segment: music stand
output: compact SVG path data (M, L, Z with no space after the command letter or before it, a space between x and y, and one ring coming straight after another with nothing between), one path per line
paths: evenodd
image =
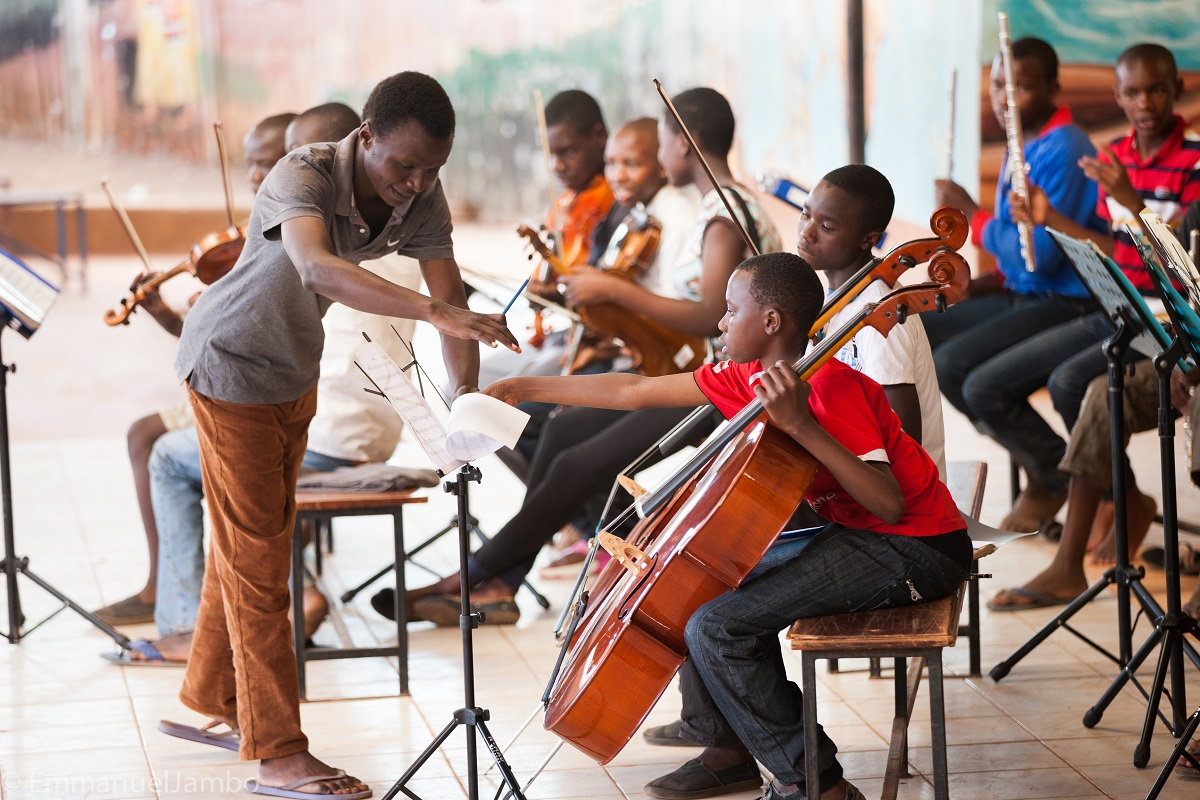
M1182 655L1187 647L1185 634L1197 632L1197 621L1181 612L1180 580L1178 560L1178 528L1173 450L1174 426L1170 396L1170 375L1177 363L1185 370L1189 369L1185 356L1191 360L1190 369L1195 369L1200 360L1196 343L1200 340L1200 319L1189 304L1173 287L1171 277L1139 242L1139 253L1158 291L1174 327L1175 339L1155 360L1159 389L1159 434L1162 463L1164 546L1167 599L1166 613L1156 621L1155 633L1163 640L1142 735L1135 753L1135 764L1140 767L1148 763L1154 722L1168 672L1171 678L1172 721L1167 726L1180 740L1147 797L1156 797L1194 733L1200 716L1199 708L1185 724L1183 713L1186 702ZM1195 276L1195 268L1168 228L1165 233L1172 241L1165 241L1162 219L1148 217L1146 227L1164 263L1170 264L1180 276ZM1187 756L1195 766L1195 758Z
M15 365L5 363L0 352L0 493L3 509L4 558L1 562L6 581L8 614L8 630L4 635L11 644L19 644L22 638L67 608L72 609L112 638L123 649L131 644L127 638L82 607L29 569L29 558L15 556L15 538L12 503L11 468L7 406L7 377L9 372L15 372ZM40 327L60 291L10 253L0 248L0 334L7 328L14 328L28 340ZM64 604L30 628L25 629L25 617L21 609L18 581L18 575L23 575Z
M1115 328L1114 334L1103 343L1108 362L1108 371L1112 443L1115 564L1007 659L996 665L989 674L994 681L1002 680L1013 666L1059 628L1064 628L1123 668L1129 662L1132 649L1131 592L1136 595L1145 613L1155 619L1162 613L1154 598L1140 582L1145 572L1129 564L1125 502L1126 498L1127 458L1124 449L1124 356L1130 346L1151 358L1170 343L1170 338L1120 268L1091 243L1077 240L1048 227L1048 232L1098 304L1104 309ZM1117 586L1119 656L1114 656L1068 623L1071 618L1110 585ZM1093 707L1085 716L1084 725L1091 728L1100 720Z
M368 343L355 349L355 362L374 388L366 390L382 396L395 408L436 468L439 477L445 478L444 490L457 496L457 515L460 597L459 627L462 633L462 655L464 679L464 706L454 711L451 720L384 795L383 800L389 800L400 793L414 800L422 800L406 785L459 725L466 726L467 782L469 800L478 800L479 777L476 747L476 732L481 735L513 797L524 800L517 780L486 725L491 712L476 705L473 645L473 631L484 619L483 612L472 612L468 571L471 537L468 489L470 482L481 482L482 472L469 461L481 454L481 450L452 454L448 446L447 430L433 414L422 393L408 379L387 353L363 334ZM396 602L397 611L402 598L397 593ZM456 472L453 480L445 477L451 472ZM421 369L413 354L420 375Z

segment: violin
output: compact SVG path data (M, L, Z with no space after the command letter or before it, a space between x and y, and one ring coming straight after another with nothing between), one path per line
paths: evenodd
M802 500L819 465L790 437L771 425L761 403L755 400L738 413L658 488L643 495L636 506L645 516L600 575L598 599L574 625L547 694L544 727L604 765L612 760L635 733L688 654L683 634L687 621L700 606L723 593L735 589L768 550ZM964 296L971 276L965 261L955 252L938 252L930 259L930 282L904 287L863 308L853 320L792 365L806 381L866 324L885 334L910 314L943 308Z
M650 214L642 203L638 203L630 211L614 232L599 265L603 269L635 278L649 268L657 254L662 234L662 224Z
M131 284L128 296L121 299L119 309L105 310L104 321L109 325L128 324L128 317L159 285L176 276L185 273L193 275L206 285L210 285L228 273L236 263L245 245L247 226L244 224L208 234L193 244L187 257L169 270L151 275L142 281Z
M205 235L192 245L188 257L167 271L155 273L142 243L126 213L112 192L106 178L101 184L127 235L130 239L144 264L148 277L131 284L128 297L121 299L119 309L105 311L104 322L109 325L128 324L128 316L160 285L171 278L184 273L192 274L206 285L210 285L231 271L240 256L246 240L247 224L235 225L231 178L225 146L222 123L218 121L214 125L222 171L228 227Z
M707 354L707 343L704 337L682 333L614 304L603 303L577 308L585 326L622 342L630 351L634 369L648 376L658 376L697 369ZM536 231L525 224L516 229L543 259L552 271L560 275L569 275L579 270L563 263L542 240ZM634 281L633 258L628 260L629 271L611 270L619 278Z

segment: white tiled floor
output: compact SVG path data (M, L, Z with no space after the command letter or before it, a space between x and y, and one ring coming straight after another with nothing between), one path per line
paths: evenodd
M42 332L28 343L5 335L5 357L21 367L9 380L17 553L29 557L32 570L87 608L124 598L144 579L145 556L123 441L124 427L135 417L168 402L176 392L169 375L171 341L139 317L128 329L104 330L99 313L117 299L136 268L126 260L102 259L92 265L90 295L65 294ZM200 722L176 700L181 670L116 667L97 657L112 646L104 635L68 609L16 645L0 645L0 796L50 798L226 797L238 793L255 768L226 751L173 739L155 731L159 718ZM1173 741L1157 724L1149 769L1132 767L1133 750L1143 724L1146 703L1127 686L1092 730L1079 720L1112 681L1116 668L1080 641L1060 630L1001 681L967 677L966 643L948 651L947 706L952 796L959 798L1145 797ZM463 704L460 632L411 625L411 697L397 698L397 665L382 659L315 663L309 669L309 695L301 714L315 754L369 782L381 796ZM535 709L556 654L550 631L568 589L566 582L539 582L554 604L546 613L523 593L521 623L512 627L484 627L475 636L477 703L491 710L491 728L519 780L526 781L556 741L535 722L511 745L510 738ZM841 748L848 776L870 797L880 793L892 707L890 681L871 681L861 672L826 673L819 669L821 718ZM690 751L648 747L637 738L603 769L567 746L527 793L530 798L639 798L644 782L676 766ZM337 553L326 561L327 588L335 595L380 567L390 551L387 519L361 518L337 523ZM979 439L957 415L948 413L950 459L985 458L992 468L984 520L995 524L1005 509L1007 464L993 445ZM408 788L425 797L464 797L465 735L460 729L420 770ZM982 629L985 671L1029 638L1053 610L995 615L984 610ZM1049 560L1053 545L1024 539L987 558L983 595L1020 581ZM484 482L472 491L472 511L494 532L514 509L521 487L501 465L483 462ZM901 785L901 798L932 798L927 705L923 691L911 735L916 774ZM1074 617L1073 624L1108 647L1116 642L1116 598L1110 590ZM441 527L454 512L453 498L436 490L427 506L412 506L406 518L410 546ZM388 639L388 624L369 609L370 590L338 612L358 642ZM31 621L54 609L53 599L28 579L18 580L21 598ZM1157 480L1156 440L1141 436L1133 455L1147 487ZM453 567L453 536L429 550L428 565L439 571ZM1162 798L1196 797L1200 784L1172 777ZM650 716L649 724L668 722L678 710L673 688ZM1181 491L1184 517L1198 519L1194 490ZM1188 667L1189 713L1200 696L1196 670ZM315 637L332 644L339 634L329 623ZM482 778L485 795L496 789L494 770ZM129 636L152 636L148 624L126 630ZM410 566L409 581L421 584L426 575ZM1142 620L1133 641L1140 645L1148 628ZM1147 583L1160 591L1162 577L1152 572ZM1154 658L1141 675L1148 686ZM481 747L480 768L491 762Z

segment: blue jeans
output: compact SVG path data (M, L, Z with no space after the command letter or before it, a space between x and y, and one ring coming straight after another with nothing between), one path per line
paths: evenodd
M151 498L159 540L158 573L156 588L155 622L159 637L189 633L194 629L199 606L205 561L203 546L203 491L198 437L194 426L167 432L154 443L149 461ZM318 471L329 471L352 462L306 450L302 466Z
M1056 467L1067 449L1064 441L1028 403L1028 396L1046 383L1052 373L1065 359L1104 339L1091 324L1069 325L1091 310L1091 301L1064 297L1038 297L988 293L952 306L945 314L958 331L938 345L933 354L940 389L951 404L988 435L1005 447L1032 479L1052 495L1066 494L1067 479Z
M802 693L786 676L779 634L796 619L910 604L951 594L968 577L965 568L917 538L832 527L809 540L773 548L737 591L727 592L702 606L690 619L684 632L690 655L680 673L684 697L682 737L702 745L730 746L740 741L782 784L805 784ZM829 789L842 775L835 744L821 729L819 752L821 790Z
M1081 352L1069 358L1053 371L1047 383L1047 387L1055 409L1060 414L1069 431L1073 431L1089 384L1096 378L1107 374L1108 359L1103 346L1103 341L1113 335L1115 328L1104 312L1092 312L1073 323L1081 328L1085 326L1093 332L1098 343L1087 347ZM1122 363L1131 364L1146 357L1131 347L1125 353Z

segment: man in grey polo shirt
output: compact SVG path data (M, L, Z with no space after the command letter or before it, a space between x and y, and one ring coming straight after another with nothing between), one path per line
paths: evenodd
M502 315L480 315L467 310L463 284L452 254L450 213L437 175L451 152L455 116L449 97L433 78L409 71L383 80L368 97L361 128L340 142L299 148L277 164L261 187L251 215L245 248L234 270L203 293L186 319L176 359L177 373L188 385L201 445L203 481L209 496L212 541L191 654L179 699L190 708L240 731L240 758L260 761L258 779L246 787L267 795L278 789L351 799L370 796L369 787L312 757L300 727L298 685L287 609L295 483L314 406L323 339L321 317L333 301L367 312L430 322L442 334L443 352L456 395L475 389L479 364L477 342L520 350ZM399 287L357 265L393 251L418 259L431 297ZM177 736L181 726L165 722L162 729Z

